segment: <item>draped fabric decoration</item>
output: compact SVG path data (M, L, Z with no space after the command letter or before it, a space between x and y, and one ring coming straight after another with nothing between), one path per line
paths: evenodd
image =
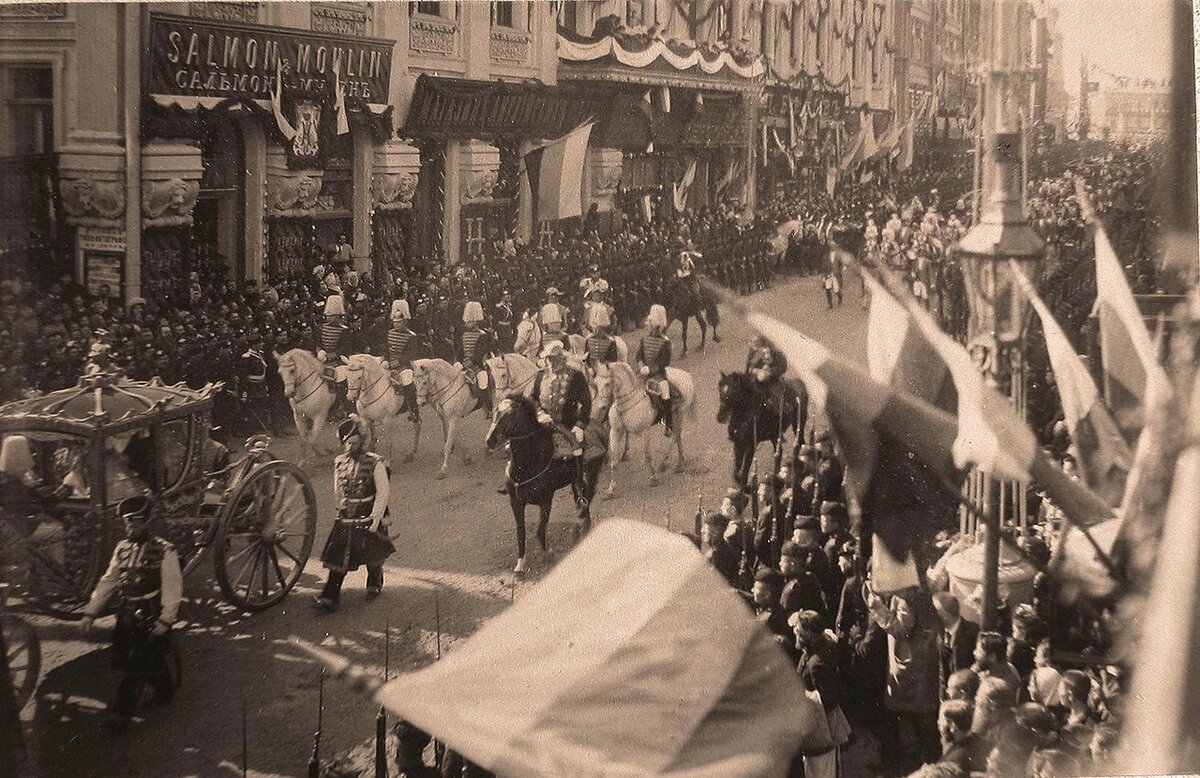
M558 53L560 59L569 62L593 62L607 58L628 67L643 68L661 61L680 71L698 70L706 75L714 75L727 71L742 78L751 79L760 77L766 72L763 57L740 59L728 51L717 51L654 39L647 36L611 35L596 39L577 35L564 28L559 28Z

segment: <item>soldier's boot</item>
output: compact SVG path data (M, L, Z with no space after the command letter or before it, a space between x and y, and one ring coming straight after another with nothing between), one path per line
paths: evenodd
M401 388L401 393L404 399L404 407L407 411L408 417L411 422L415 424L420 424L419 403L415 384L410 384Z
M664 422L664 436L671 437L674 429L673 406L673 400L660 398L662 409L662 418Z
M652 407L654 411L654 415L651 426L657 425L664 417L664 407L660 396L656 393L648 393Z

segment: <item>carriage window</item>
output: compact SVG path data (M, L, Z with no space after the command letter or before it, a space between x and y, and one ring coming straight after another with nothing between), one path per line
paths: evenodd
M187 473L190 459L190 421L186 418L164 424L159 428L157 436L158 440L157 450L160 463L161 485L162 489L169 489L178 484Z

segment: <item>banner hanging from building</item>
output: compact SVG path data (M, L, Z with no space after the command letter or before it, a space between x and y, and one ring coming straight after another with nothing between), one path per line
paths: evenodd
M229 99L253 100L269 111L280 71L284 90L315 94L333 94L336 80L340 82L349 109L382 113L388 105L393 41L361 37L338 36L293 29L229 23L162 14L151 14L145 73L147 93L158 102L187 108L210 107Z

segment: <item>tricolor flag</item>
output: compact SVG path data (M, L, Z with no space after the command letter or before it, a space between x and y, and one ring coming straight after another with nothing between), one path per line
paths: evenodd
M896 147L899 141L901 133L901 126L894 121L892 125L878 143L878 148L873 158L880 159L884 159L888 158Z
M650 90L646 90L638 104L639 109L645 116L647 120L647 136L648 140L646 148L646 153L652 153L654 149L653 139L654 135L653 130L653 109Z
M797 143L796 123L795 116L794 101L789 94L788 99L789 143L789 147L794 148Z
M653 210L651 196L647 194L642 196L640 199L640 206L642 217L646 223L653 223Z
M720 198L725 191L740 174L741 166L740 162L736 160L730 160L726 167L726 171L715 185L714 194L715 198Z
M1157 359L1157 354L1121 265L1102 225L1097 220L1081 180L1076 178L1077 197L1085 217L1094 230L1097 293L1096 306L1100 327L1100 343L1105 395L1109 408L1128 445L1135 445L1141 429L1150 391L1167 391L1167 378Z
M285 139L292 140L298 133L282 113L282 63L277 58L277 75L274 89L271 93L271 100L272 110L279 130Z
M791 174L795 175L795 160L789 149L784 146L776 130L772 127L771 134L776 146L784 156L788 164Z
M910 120L905 127L901 135L900 150L899 159L897 163L897 169L902 171L907 170L912 167L914 155L914 121Z
M662 111L665 115L671 113L671 96L670 87L666 86L662 86L659 91L660 97L660 103Z
M1087 485L1111 506L1120 505L1132 461L1132 454L1111 416L1103 404L1089 372L1052 314L1015 261L1010 268L1014 277L1041 320L1047 350L1062 404L1064 419L1075 447L1077 460Z
M687 205L688 193L694 180L697 167L697 160L691 160L688 165L680 181L673 185L673 202L676 212L681 212L685 210Z
M334 76L334 89L335 103L334 108L336 116L336 135L343 135L350 132L346 110L345 101L345 89L340 80L340 59L335 57L333 60L332 68Z
M773 636L752 618L744 603L685 538L643 522L612 518L597 527L543 579L438 662L400 676L376 691L378 703L500 778L598 775L645 776L782 776L799 749L812 746L827 722L820 706L807 699L793 667ZM696 651L704 650L704 662L695 661Z
M582 215L582 177L588 141L594 122L589 122L559 139L526 154L524 160L538 221L555 220Z
M861 113L861 124L864 134L864 140L862 152L862 160L867 161L874 157L878 149L878 145L874 128L873 114L868 110Z
M863 150L865 143L865 127L860 127L860 129L855 135L850 144L850 148L842 158L839 167L844 171L852 169L863 161Z

